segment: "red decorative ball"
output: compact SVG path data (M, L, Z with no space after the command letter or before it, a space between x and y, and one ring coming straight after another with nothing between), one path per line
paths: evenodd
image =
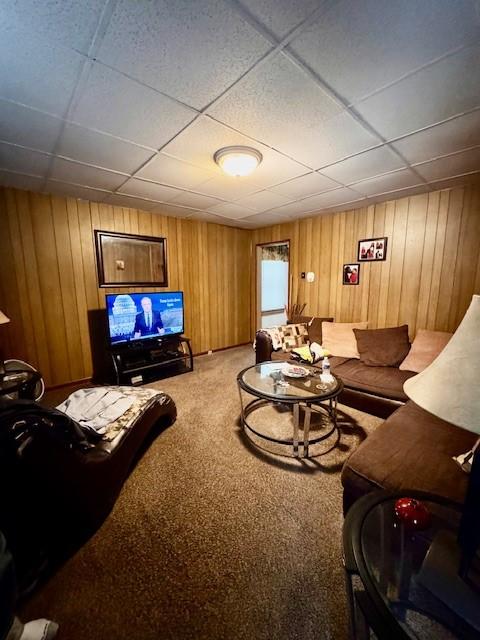
M423 503L413 498L406 497L398 499L395 503L395 513L397 518L408 528L414 530L422 530L427 529L430 525L431 517L429 512Z

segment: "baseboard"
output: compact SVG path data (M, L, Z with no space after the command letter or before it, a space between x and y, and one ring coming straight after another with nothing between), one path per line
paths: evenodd
M46 387L46 391L53 391L61 389L70 386L81 384L90 384L92 381L92 377L78 379ZM235 348L243 346L251 345L250 341L241 343L211 350L213 352L217 352L224 351ZM206 355L210 352L207 351L203 351L192 354L194 357Z
M209 350L213 353L224 351L243 346L251 345L253 343L249 341L245 342L220 348ZM208 355L209 351L203 351L201 352L195 353L192 355L197 356Z

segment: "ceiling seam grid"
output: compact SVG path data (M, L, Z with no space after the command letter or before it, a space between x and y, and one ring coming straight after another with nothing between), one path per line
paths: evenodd
M132 177L152 163L161 151L203 115L208 115L207 111L218 104L229 95L231 91L239 85L252 71L257 69L274 57L295 37L301 33L310 23L310 18L313 16L318 17L325 4L329 6L334 4L334 0L328 0L324 2L300 23L295 27L281 40L276 39L273 35L249 14L250 19L247 19L244 14L237 9L235 0L224 0L224 3L233 7L237 14L255 29L271 46L273 47L257 60L242 74L216 97L199 110L193 120L186 125L170 139L160 146L155 154L144 162L136 171L131 174ZM294 160L293 158L263 142L260 143L265 146L274 150L288 158ZM224 126L236 131L221 121L215 120ZM125 182L117 188L116 192L123 187ZM249 135L241 133L242 135L253 140ZM115 67L109 67L117 71ZM303 165L309 168L308 165Z
M93 59L95 54L98 50L114 11L118 3L118 0L106 0L91 42L83 63L74 88L72 92L58 136L52 151L52 155L56 156L57 150L64 132L67 120L70 114L73 110L79 97L80 93L86 82L93 64ZM54 161L53 157L48 167L42 190L46 190L48 182L51 176Z
M276 44L278 45L273 47L275 48L269 52L268 52L253 65L241 76L223 93L203 109L203 111L204 111L212 106L211 105L218 101L221 101L221 99L227 91L229 91L239 83L243 80L243 79L252 69L257 67L267 56L269 58L268 59L277 53L282 50L281 42L284 42L282 41L281 41ZM92 42L91 49L92 49L96 39L97 39L97 42L97 49L98 51L98 46L108 25L108 21L110 17L113 12L115 5L116 7L116 0L115 1L115 2L107 2L105 6L105 8L110 7L111 11L107 20L103 22L104 27L103 32L100 38L98 40L97 38L99 31L101 22L102 24L102 19L105 15L105 10L104 12L101 19L95 35ZM298 27L304 28L310 21L312 16L313 15L322 9L324 9L324 5L322 3L322 6L317 8L316 10L294 29L283 39L288 42L293 38L292 34L297 35L302 30ZM375 129L372 128L371 134L372 132L378 138L381 140L381 144L385 144L400 158L405 166L411 170L412 170L412 165L407 161L403 157L395 148L390 146L387 142L387 140L378 134ZM66 122L74 122L73 120L69 120L68 117L69 113L71 110L74 103L74 101L76 94L78 97L78 91L81 86L82 76L82 71L79 75L79 79L76 87L73 92L70 104L65 118L64 119L60 118ZM94 165L89 165L88 163L82 162L72 159L69 158L65 156L56 156L64 159L71 160L71 161L88 166L96 166ZM328 89L330 89L323 79L318 76L317 75L317 79L322 83L321 85L323 90ZM127 174L123 172L115 171L116 170L106 169L109 171L120 174L121 175L126 175L124 176L130 175L134 176L140 169L136 169L138 170L132 174ZM365 121L360 117L361 118L360 123L365 129L365 125L370 128L369 122ZM277 150L273 147L264 143L261 144L263 144L269 148L270 148L283 155L286 155L281 152L282 151ZM180 188L178 187L174 187L177 189L181 191L189 192L194 193L199 193L194 191ZM395 139L396 140L403 139L401 138L407 137L413 133L415 132L411 132L407 134L406 134ZM462 114L457 114L443 121L443 122L454 119L460 115ZM348 109L348 104L342 99L341 106ZM365 152L367 150L361 150L363 151L357 153L350 156L345 156L348 157L353 157L357 155L359 155ZM305 163L300 163L296 160L287 155L288 156L285 157L288 157L298 163L308 168L308 165L303 164ZM301 60L295 60L296 63L300 62L301 66L305 66L305 65L304 61L300 59ZM419 129L419 131L428 129L436 125L429 125L429 126L422 128L424 129ZM133 140L131 143L136 145L137 146L141 146L144 148L148 148L148 151L152 149L147 147L137 144L139 143L133 143ZM257 29L263 36L265 33L265 29L261 28L261 30ZM239 4L234 1L235 0L230 0L229 4L232 5ZM267 190L271 186L275 186L272 184L265 188L258 191L262 191ZM418 69L403 76L404 77L406 77L411 74L416 72ZM106 193L115 193L121 186L114 191L106 191ZM186 208L179 205L175 205L175 203L173 200L172 204L177 207L182 208ZM57 144L53 151L52 158L55 154L55 151L57 147L58 143L57 139ZM95 60L94 56L91 59L90 67L91 69L91 65ZM122 139L116 136L112 136L111 134L106 134L104 135L109 135L113 138ZM89 51L87 55L92 56L93 56L93 55L92 51ZM182 130L182 131L190 125L192 123L188 123ZM335 162L336 163L332 163L329 165L324 165L324 167L328 166L332 166L337 163ZM245 136L251 139L252 139L251 136L247 136L241 132L238 132ZM436 61L432 61L427 65L424 66L429 66L435 62ZM425 184L429 184L420 176L417 177L420 177ZM141 199L148 200L148 198L142 198L137 196L138 199ZM178 132L172 139L173 139L182 132ZM144 181L151 182L158 184L153 181L148 180L144 180ZM307 196L304 198L299 199L302 200L307 198L311 196ZM290 53L292 53L287 50L284 54ZM47 176L47 180L50 175L50 170ZM158 156L158 152L156 152L154 157ZM336 181L339 185L344 184L337 181ZM327 191L332 191L336 189L334 188L333 188ZM226 123L220 123L224 126L228 126L227 127L229 126L224 124ZM169 99L176 100L170 96L167 97L171 98ZM368 196L362 196L366 199L368 199ZM219 198L217 197L218 200L223 200L223 198ZM99 189L97 189L96 190L104 191L106 190ZM472 111L478 110L476 108L471 110ZM32 108L27 105L24 105L28 107L26 108ZM442 56L442 58L447 56L449 54L446 54L446 56ZM59 136L59 140L61 136L62 131ZM444 154L447 156L453 154ZM291 180L290 179L288 180L283 182L287 182ZM277 184L282 184L282 182L281 182L279 183L274 183ZM258 21L255 21L257 25L258 25ZM255 24L251 25L255 28ZM90 188L95 189L94 187L87 187ZM26 175L33 175L31 174L23 174ZM207 117L212 117L208 115L207 113ZM414 165L420 163L413 163ZM471 172L469 173L475 173L475 171ZM85 67L81 70L84 71ZM396 80L392 85L393 84L399 80ZM332 91L328 91L329 94ZM296 58L293 53L294 58ZM230 127L228 127L232 129L234 128ZM152 201L155 202L159 202L157 201ZM84 128L88 129L88 127ZM376 147L372 147L370 148L374 148ZM440 156L438 157L442 157L444 156ZM97 168L101 168L103 167L99 167ZM386 174L382 174L380 175L384 175ZM461 175L465 175L467 174L463 174ZM238 198L236 199L240 199L242 198ZM215 120L214 118L211 119ZM415 170L414 173L416 173ZM271 42L271 37L270 40ZM144 85L147 86L149 85ZM14 101L9 101L12 102ZM202 114L197 114L200 115ZM164 154L167 155L169 154ZM14 173L16 172L11 172ZM389 173L391 172L386 172ZM437 182L439 181L438 179ZM358 194L361 195L363 194ZM277 214L280 215L282 214Z
M284 40L289 40L291 35L290 33ZM365 149L357 154L353 154L355 155L358 155L365 152ZM300 30L296 29L294 29L291 33L295 32L296 33ZM139 143L133 143L133 141L131 141L132 143L138 145L137 146L141 146L144 148L146 148L142 146L137 144ZM122 139L116 136L110 136L118 139ZM68 120L66 121L69 122L75 122L72 120L73 121ZM336 163L331 163L332 164L327 166L331 166ZM354 157L352 156L346 156L349 157ZM87 163L82 163L85 164L89 164ZM406 135L410 135L412 134L408 134ZM122 175L124 175L123 173L122 171ZM276 184L280 184L282 183L278 183ZM269 186L273 186L275 185L271 185ZM71 160L75 161L74 159ZM428 128L430 127L425 127ZM108 135L110 134L105 134ZM274 147L269 147L272 148ZM371 147L374 148L376 147ZM289 157L291 156L286 156ZM304 165L307 166L309 165ZM134 175L136 174L131 174ZM343 183L338 183L341 184ZM241 133L240 131L239 133ZM244 133L243 135L245 135ZM280 151L279 153L281 153Z

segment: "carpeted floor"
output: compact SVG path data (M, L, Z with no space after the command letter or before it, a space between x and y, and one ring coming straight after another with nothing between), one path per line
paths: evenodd
M326 441L324 455L305 461L271 455L255 448L238 427L239 402L235 375L255 360L250 346L196 358L194 372L150 385L170 393L178 407L178 421L153 442L127 481L113 511L101 528L22 609L23 618L46 616L60 622L59 640L259 639L294 640L347 638L347 613L341 560L342 494L340 474L344 459L381 420L341 406L342 433L338 444Z

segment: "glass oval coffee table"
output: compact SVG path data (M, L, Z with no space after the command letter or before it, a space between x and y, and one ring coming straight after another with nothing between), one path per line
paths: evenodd
M238 373L237 380L241 409L241 421L247 436L253 434L263 440L292 448L293 457L309 457L309 449L311 445L321 442L333 434L337 429L337 399L343 388L343 382L333 374L330 381L324 383L320 378L320 369L302 364L305 374L301 377L289 377L287 367L297 366L290 363L276 361L251 366ZM291 437L288 433L280 434L274 430L281 410L292 411L292 419ZM319 433L311 433L312 412L322 414L323 426ZM254 423L252 415L261 409L268 412L263 421ZM255 397L245 405L242 391ZM303 444L303 456L300 456L300 449ZM300 439L300 430L304 431ZM303 413L303 424L300 418Z

